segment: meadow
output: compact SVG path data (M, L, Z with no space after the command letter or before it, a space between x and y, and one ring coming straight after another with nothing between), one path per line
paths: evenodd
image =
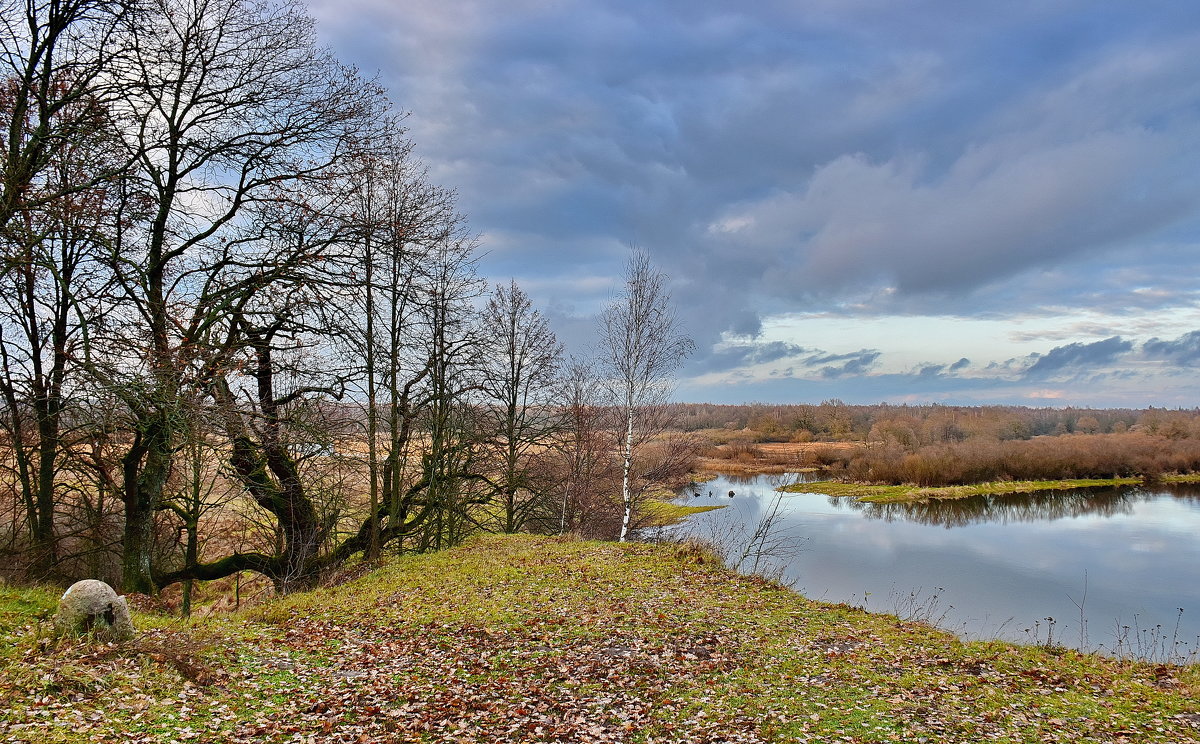
M761 578L734 575L698 546L602 543L530 536L479 537L451 550L396 559L347 583L271 600L221 617L184 621L152 612L138 612L139 639L117 646L51 639L44 630L55 596L42 589L0 588L0 691L8 703L0 714L0 741L69 744L75 742L492 741L791 742L987 741L1200 742L1200 669L1115 660L1054 647L963 641L925 624L809 600Z

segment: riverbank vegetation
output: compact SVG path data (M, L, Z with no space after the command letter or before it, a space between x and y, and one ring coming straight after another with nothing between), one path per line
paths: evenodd
M702 451L705 469L733 475L817 471L842 484L857 484L859 493L881 497L881 487L890 487L888 498L922 489L923 497L965 492L927 490L974 485L980 493L1014 492L1059 487L1032 483L1051 481L1102 482L1107 485L1185 476L1200 471L1200 415L1195 411L1097 411L990 407L966 408L931 406L848 406L826 402L820 406L775 406L753 415L754 407L717 407L709 416L739 416L720 429L702 429L696 434L711 444ZM680 406L680 421L711 423L695 413L709 408ZM800 441L780 442L769 440L781 433ZM823 489L846 491L850 486L823 485ZM817 431L830 441L814 441ZM747 427L733 428L744 419ZM845 426L832 426L839 419Z
M926 487L907 485L884 485L834 481L825 481L792 484L779 487L779 491L793 493L814 493L832 496L851 497L863 502L874 503L906 502L933 499L954 499L975 496L985 496L1120 486L1141 483L1143 479L1133 478L1115 478L1111 479L1082 479L1031 481L999 481L956 486ZM1194 476L1178 476L1171 480L1194 482L1200 479Z
M1115 478L1155 478L1172 473L1184 474L1200 470L1200 439L1174 439L1142 432L1120 434L1071 435L1020 440L1000 441L977 438L964 441L911 448L892 442L879 442L829 464L828 471L837 478L861 482L906 483L929 487L960 485L1006 480L1024 481L1039 480Z
M894 439L908 446L923 445L981 437L1003 440L1028 439L1044 435L1118 433L1138 429L1172 438L1200 436L1200 412L1194 410L1130 409L1034 408L1019 406L952 406L936 404L895 404L851 405L834 398L819 403L722 405L701 403L677 403L672 410L678 425L686 431L702 432L716 444L734 441L762 442L861 442Z

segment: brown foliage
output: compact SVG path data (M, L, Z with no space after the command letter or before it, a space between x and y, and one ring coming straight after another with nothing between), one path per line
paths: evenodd
M862 445L856 443L826 442L770 442L757 444L743 441L736 441L728 444L703 448L700 469L704 471L739 475L796 472L812 468L823 467L849 459L848 453L857 451Z
M1042 435L1072 433L1116 433L1137 429L1175 438L1196 437L1200 432L1200 411L1151 408L1143 410L1125 409L1033 408L1018 406L873 405L849 405L835 399L817 404L762 404L724 405L693 403L672 405L672 416L685 431L710 430L706 435L712 437L721 431L724 441L797 442L813 440L836 441L866 441L893 440L910 447L972 438L1025 439Z
M961 442L928 445L912 451L894 442L882 442L842 457L830 467L836 475L855 481L912 484L931 487L1003 480L1035 480L1145 476L1166 473L1187 473L1200 470L1200 440L1171 438L1142 432L1116 434L1085 434L1006 441L982 438L974 438Z

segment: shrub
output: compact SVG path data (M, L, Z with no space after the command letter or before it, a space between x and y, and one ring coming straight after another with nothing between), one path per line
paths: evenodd
M961 442L930 445L909 452L895 444L868 448L849 454L826 453L830 469L845 478L870 482L901 483L930 487L967 484L999 480L1039 480L1144 476L1165 473L1185 473L1200 470L1200 441L1135 432L1132 433L1050 436L1037 437L1029 440L1001 440L978 437Z

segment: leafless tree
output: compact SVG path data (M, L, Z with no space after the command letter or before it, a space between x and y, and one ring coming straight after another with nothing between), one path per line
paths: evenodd
M612 466L611 439L605 429L606 411L602 404L601 382L592 362L573 356L566 364L559 387L561 397L560 412L563 426L557 438L555 450L558 456L557 478L561 492L559 532L576 531L586 536L597 537L613 533L606 526L619 524L620 515L610 497L610 488L620 479Z
M0 427L12 448L14 478L26 508L35 575L48 576L59 559L55 534L55 505L60 459L72 441L66 418L80 391L77 360L82 357L89 335L97 330L104 317L104 298L112 277L98 257L110 242L112 226L129 208L125 193L115 183L96 180L95 174L115 168L111 123L94 101L77 101L59 110L61 116L74 119L85 118L74 109L86 107L92 126L80 141L60 143L44 154L38 179L27 186L23 204L0 231L0 248L5 259L0 264L0 395ZM80 182L92 184L87 189L76 186Z
M475 274L474 239L460 234L456 239L439 245L431 252L428 292L423 311L428 323L429 370L426 407L422 417L428 444L422 460L423 477L428 483L421 510L415 519L422 522L418 549L439 549L457 543L481 524L475 510L488 501L489 495L482 487L486 480L479 463L479 424L476 406L470 404L469 396L479 390L481 344L475 329L477 325L473 304L483 290Z
M502 511L499 529L507 534L520 531L535 522L544 530L553 515L548 502L549 490L544 466L552 439L559 428L558 417L552 407L562 349L546 320L514 280L507 285L497 285L482 315L483 377L485 441L496 465L495 487Z
M33 0L0 5L0 114L6 133L0 200L0 299L10 312L0 319L0 417L8 439L13 529L26 530L43 567L53 565L64 537L100 555L120 555L122 588L131 592L253 569L272 578L281 589L309 585L321 571L363 550L372 558L389 542L421 548L451 544L478 526L489 493L479 455L480 369L474 242L455 208L453 193L430 184L380 90L315 46L312 23L296 0ZM343 396L366 392L367 506L348 494L350 458L330 456L337 431L353 418ZM206 554L200 534L214 504L238 492L236 511L270 528L252 540ZM124 507L121 540L112 543L113 498ZM70 534L55 534L55 518L69 525ZM220 477L210 459L224 458Z
M620 413L619 449L622 462L622 494L623 514L619 539L626 541L635 511L634 462L638 449L654 435L666 428L663 408L672 386L674 373L693 348L693 342L680 331L666 284L667 277L653 267L646 251L633 250L626 266L623 286L617 297L607 306L601 317L600 341L602 365L608 378L609 393L614 409Z
M65 162L64 153L96 135L97 126L108 116L108 103L118 91L106 76L119 49L118 28L129 19L131 3L111 0L5 0L0 6L0 127L4 128L0 150L4 166L0 176L0 233L20 213L49 206L64 196L89 190L123 170L125 163L109 163L109 167L76 173L70 182L44 178L55 162Z
M412 155L412 146L397 121L391 124L356 161L348 180L350 214L346 216L351 250L343 269L348 269L347 284L351 289L343 337L347 351L362 361L363 373L358 383L365 398L365 415L370 526L368 557L379 556L382 532L388 529L383 514L393 523L404 520L412 504L405 504L407 486L416 481L421 459L411 457L415 425L429 401L429 377L433 363L429 346L431 280L439 274L435 267L440 245L456 241L469 248L460 238L464 222L455 209L453 193L428 183L426 168Z
M201 526L208 515L228 506L238 493L235 482L221 474L224 453L216 438L209 435L211 429L200 412L188 419L192 426L173 462L173 471L169 483L169 493L164 506L179 519L184 566L199 566L201 553L206 536L201 533ZM181 616L190 617L195 579L184 579L181 601Z
M128 327L109 336L105 358L95 360L94 371L108 386L122 391L131 416L133 437L123 462L126 527L123 546L125 590L148 591L152 588L151 548L155 513L161 502L190 386L211 374L215 363L241 344L241 326L228 318L275 282L285 280L313 256L311 240L281 254L277 245L260 239L259 226L242 220L250 204L306 198L305 189L329 175L376 119L383 103L380 91L315 46L311 21L294 1L271 5L250 0L148 0L139 14L129 16L121 29L128 49L111 70L123 93L116 106L127 151L137 164L131 175L150 197L151 219L136 237L136 247L112 256Z

